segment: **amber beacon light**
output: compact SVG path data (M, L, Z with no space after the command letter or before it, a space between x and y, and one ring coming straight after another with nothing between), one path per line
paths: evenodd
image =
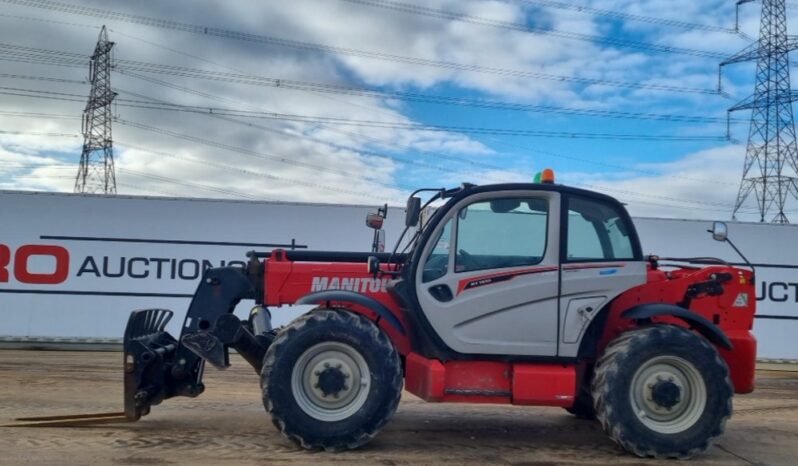
M553 184L555 180L554 170L547 168L542 171L537 173L534 178L534 183L540 183Z

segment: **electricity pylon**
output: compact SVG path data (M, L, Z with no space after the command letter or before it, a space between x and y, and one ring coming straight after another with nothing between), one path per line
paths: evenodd
M798 48L798 37L787 35L785 0L762 0L762 9L759 40L720 64L721 68L726 65L755 60L757 64L756 81L754 94L730 108L729 112L752 110L746 154L741 182L733 214L734 219L751 194L755 195L760 221L765 222L768 217L772 223L790 223L784 211L788 197L798 198L798 148L793 117L792 102L798 99L798 95L790 89L789 52ZM738 6L754 0L737 0Z
M111 104L116 94L111 89L110 83L111 65L111 50L115 43L108 41L107 27L103 26L90 62L90 75L91 89L90 96L83 113L82 128L84 140L78 173L76 177L74 191L78 193L93 193L116 194L116 184L113 153L112 128L112 109Z

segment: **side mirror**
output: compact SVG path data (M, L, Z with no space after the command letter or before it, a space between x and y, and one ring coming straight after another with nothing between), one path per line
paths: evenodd
M728 233L728 229L726 223L722 222L714 222L711 232L714 240L723 242L727 241Z
M378 213L368 213L366 219L366 225L370 228L377 230L379 230L383 227L384 217Z
M406 209L406 214L405 223L407 227L413 227L417 226L419 221L421 208L421 199L417 197L413 196L408 199Z

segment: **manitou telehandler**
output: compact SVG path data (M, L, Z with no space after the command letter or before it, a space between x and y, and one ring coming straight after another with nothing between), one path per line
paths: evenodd
M454 189L419 189L409 198L405 222L407 226L393 253L371 253L280 250L249 253L249 266L207 269L191 303L178 339L163 331L173 312L156 309L133 311L124 335L125 415L135 421L168 397L201 395L204 363L223 369L229 365L228 351L231 347L259 372L265 408L280 432L303 448L335 451L360 447L373 438L395 413L403 389L431 402L495 403L563 407L579 417L597 418L608 435L623 448L639 456L687 458L708 449L732 414L732 394L753 391L756 342L751 331L756 302L753 271L735 268L718 259L664 259L643 255L634 225L623 205L609 196L553 183L553 174L547 171L540 183L464 186ZM272 330L269 307L312 304L315 308L281 329ZM232 314L239 301L253 299L257 304L246 321ZM717 240L726 241L726 224L716 223L711 231ZM383 215L370 214L367 224L380 229ZM427 219L419 220L429 205L438 206ZM418 195L428 193L424 207Z

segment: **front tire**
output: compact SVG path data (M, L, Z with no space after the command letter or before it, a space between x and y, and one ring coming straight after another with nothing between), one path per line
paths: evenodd
M266 354L261 375L261 385L264 405L276 427L287 437L305 449L320 449L335 451L358 448L372 439L394 414L399 402L402 385L401 360L390 340L374 323L362 316L350 312L328 309L318 309L300 317L280 332Z
M713 346L705 339L686 329L671 325L655 325L637 329L624 333L609 344L597 365L592 389L597 417L606 433L626 450L642 457L687 459L709 449L714 439L723 433L726 422L731 417L733 389L727 365Z

